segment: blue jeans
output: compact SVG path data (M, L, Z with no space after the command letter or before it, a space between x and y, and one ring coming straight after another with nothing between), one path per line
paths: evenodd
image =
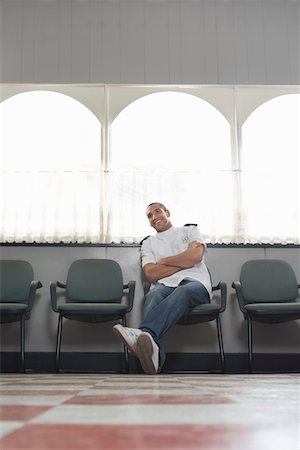
M150 333L160 349L160 368L165 360L165 351L164 353L162 338L169 328L177 322L180 318L194 307L201 304L210 303L210 298L208 292L201 282L195 281L184 280L176 287L169 287L162 284L159 284L149 291L145 297L144 312L144 317L139 327L142 330Z

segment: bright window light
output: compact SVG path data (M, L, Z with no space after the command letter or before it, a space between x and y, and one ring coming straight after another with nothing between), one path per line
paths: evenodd
M113 169L129 170L164 171L178 171L230 169L230 135L228 123L217 109L207 102L193 95L176 92L161 92L142 97L129 105L117 116L112 125L112 154L111 161Z
M100 242L100 176L101 126L99 121L89 109L76 100L63 94L49 91L36 91L19 94L0 103L0 159L1 163L0 178L0 190L5 193L0 201L0 238L2 242Z
M0 154L2 170L16 170L20 171L41 170L81 170L100 169L100 129L98 120L89 109L75 99L60 93L48 91L34 91L16 95L0 103L0 135L1 143Z
M123 238L125 242L138 240L150 231L145 215L146 205L152 201L161 201L171 210L174 224L182 225L187 222L197 222L203 234L212 242L223 232L222 240L231 241L234 230L233 220L234 208L234 176L231 171L231 136L229 122L216 108L206 101L196 96L180 92L160 92L145 96L128 105L116 118L112 124L109 197L111 239L117 241Z
M300 104L300 94L289 94L277 97L263 104L252 113L242 127L242 179L243 205L246 228L246 242L299 243L300 235Z
M0 242L74 243L138 243L143 237L154 232L149 226L145 213L146 205L153 201L161 201L170 209L173 224L179 226L185 223L197 223L207 243L300 244L300 95L296 88L252 88L255 101L261 99L261 105L254 110L244 93L248 92L248 87L236 86L226 104L226 112L237 111L237 118L223 115L225 96L222 87L193 88L176 90L176 86L167 87L164 92L151 92L153 88L139 86L139 98L124 107L111 123L107 119L104 139L100 122L93 112L78 100L67 94L69 87L62 93L55 92L55 88L37 86L35 91L21 93L6 99L0 105ZM94 86L85 86L84 91L71 88L73 95L85 95L84 102L91 103L106 118L132 93L132 86L122 87L123 97L116 97L115 86L106 85L108 102L103 103L103 97ZM240 129L241 116L247 111L252 111ZM212 104L200 97L201 92L211 98ZM2 93L5 97L12 89L8 85ZM272 99L264 101L271 91Z

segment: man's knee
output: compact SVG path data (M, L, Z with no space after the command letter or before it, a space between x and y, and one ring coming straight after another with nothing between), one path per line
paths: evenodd
M158 287L153 289L147 293L144 299L144 313L148 313L150 311L164 299L164 296L162 290Z
M182 295L184 292L184 297L186 297L187 301L189 301L195 304L209 303L210 300L209 295L206 289L202 283L195 281L191 281L193 282L188 282L177 287L182 290Z

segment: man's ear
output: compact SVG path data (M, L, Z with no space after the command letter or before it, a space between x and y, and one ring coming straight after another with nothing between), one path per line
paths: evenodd
M170 212L167 208L166 213L167 217L170 217Z

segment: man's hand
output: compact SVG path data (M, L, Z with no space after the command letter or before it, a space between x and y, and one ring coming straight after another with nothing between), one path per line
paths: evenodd
M163 264L169 266L174 266L183 269L190 268L194 266L194 265L202 260L204 252L204 246L201 242L193 241L188 244L188 249L174 256L165 257L158 261L159 264Z
M161 264L160 262L156 263L149 263L145 265L143 269L146 279L151 282L155 282L161 279L172 275L180 271L182 269L181 268L173 266Z
M193 241L189 243L188 246L188 250L191 250L196 249L202 247L203 243L202 245L201 243L196 241Z

